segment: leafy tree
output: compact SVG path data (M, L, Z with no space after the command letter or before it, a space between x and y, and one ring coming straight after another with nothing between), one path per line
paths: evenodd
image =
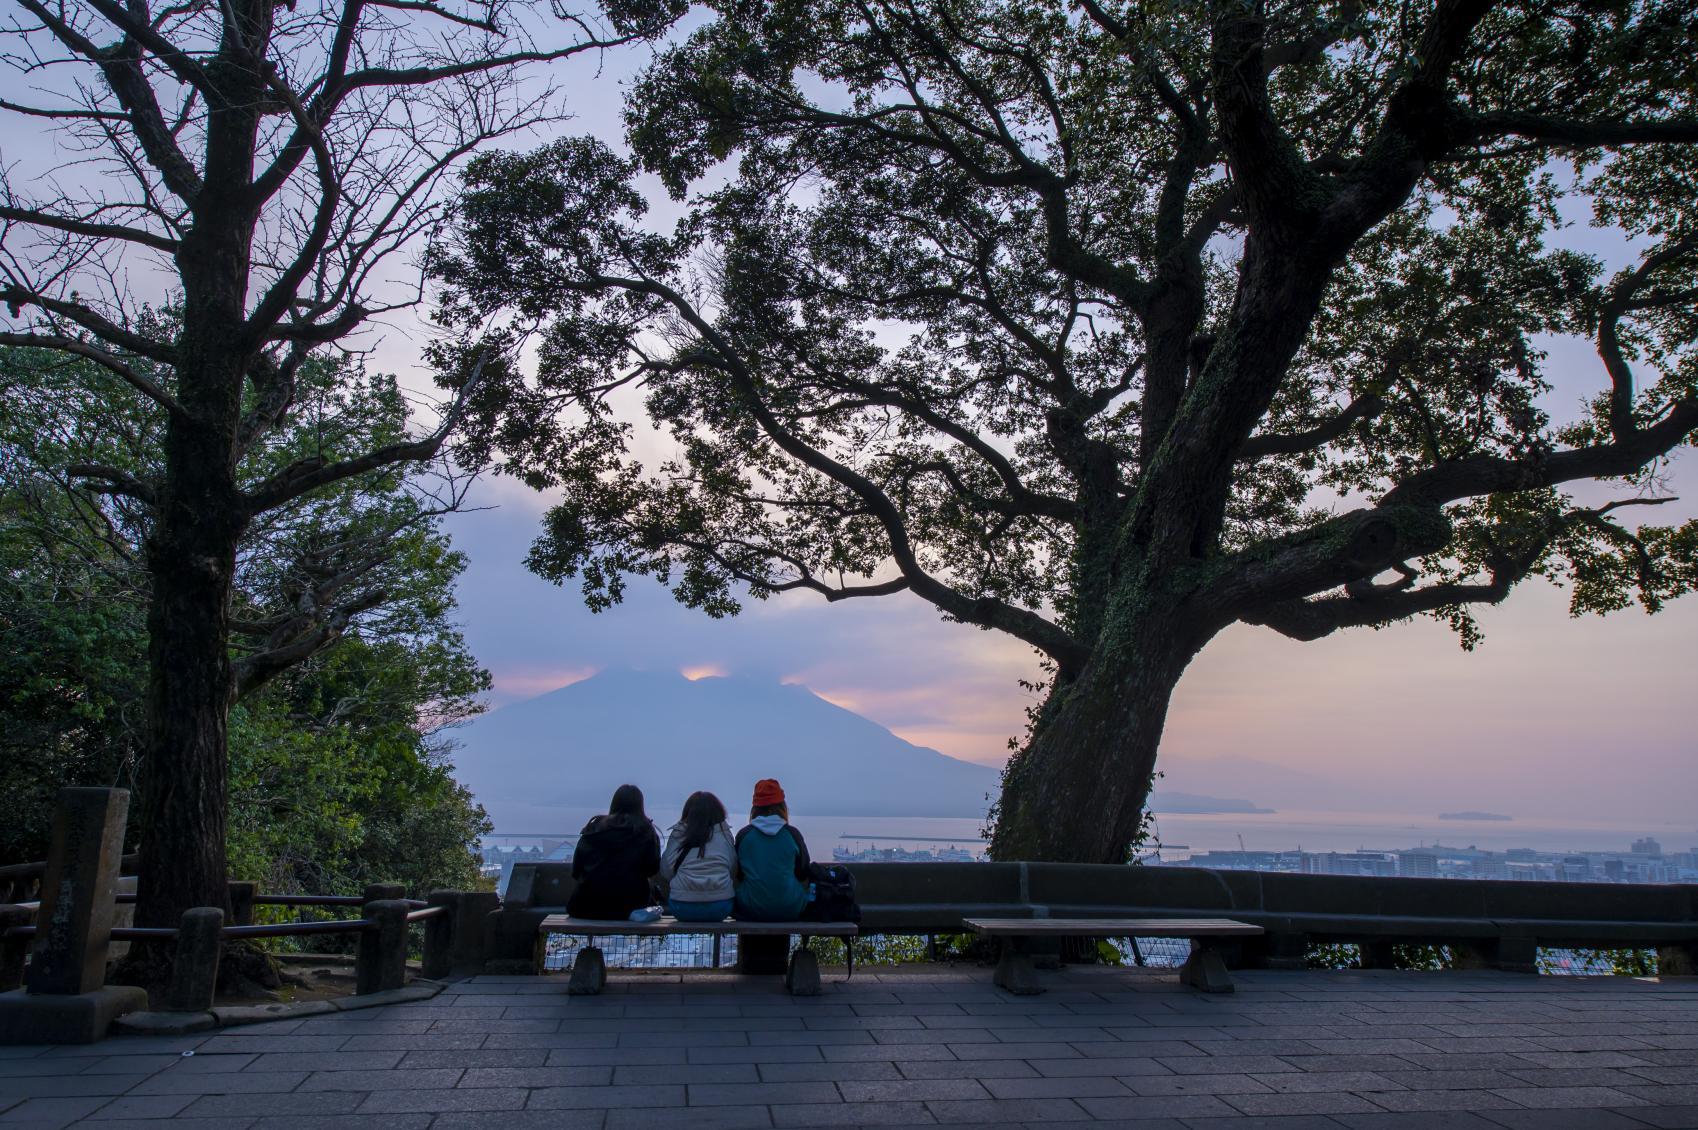
M325 533L381 535L382 554L362 558L371 565L347 640L244 690L231 721L231 868L274 889L356 893L366 881L400 879L416 890L476 884L473 844L488 827L482 811L447 772L448 727L475 712L488 681L452 625L452 586L465 561L449 547L419 486L392 469L348 481L329 497L309 499L248 535L239 559L237 605L256 623L287 613L307 567L326 563ZM0 550L6 582L0 592L0 730L5 744L1 858L41 858L56 789L70 783L149 784L137 767L145 684L147 571L137 564L147 519L125 496L90 496L65 469L91 457L145 476L146 437L110 427L127 402L116 382L40 353L13 350L0 363L8 395L0 405ZM406 412L393 383L314 363L303 376L308 417L276 458L337 431L363 443L400 428Z
M627 104L633 157L581 140L470 164L454 248L436 267L454 287L446 313L469 327L503 314L517 333L541 327L537 373L481 407L480 429L535 481L564 491L530 560L545 577L581 576L592 607L618 600L627 574L652 574L713 615L735 611L738 592L813 591L832 601L910 591L953 619L1022 639L1048 664L1047 697L1005 775L992 838L997 857L1122 862L1137 831L1172 691L1192 658L1228 624L1258 624L1301 640L1433 614L1476 642L1471 610L1535 575L1569 584L1575 613L1660 605L1695 585L1698 527L1630 523L1626 507L1660 502L1660 469L1698 428L1698 107L1693 15L1687 3L1501 0L1341 3L1221 0L1193 5L1081 0L1078 7L1015 0L778 0L729 5L652 67ZM1591 337L1601 362L1599 395L1575 418L1552 418L1544 343L1551 334ZM1620 274L1559 244L1563 207L1589 207L1638 260ZM645 468L613 406L631 389L680 454ZM671 233L648 224L631 176L655 172L689 210Z
M453 585L465 562L439 530L440 514L456 505L464 482L411 464L377 468L278 508L247 528L236 557L234 667L240 672L231 727L231 859L238 874L296 890L321 881L346 892L375 877L404 879L417 888L476 879L470 847L485 828L483 813L447 773L447 727L473 713L488 682L453 626ZM87 491L78 468L92 462L141 482L156 477L157 420L129 397L125 383L90 362L36 349L0 352L0 645L0 729L6 743L4 856L40 859L56 790L67 783L133 784L143 795L164 786L140 752L144 749L150 571L145 559L154 513L128 493ZM408 409L394 378L367 374L352 362L311 359L298 374L298 418L252 459L276 465L378 445L405 431ZM268 660L287 648L299 653L298 663ZM336 860L309 860L315 849L338 854Z
M185 908L225 901L228 713L235 699L333 639L360 609L323 591L340 583L307 563L266 634L247 634L232 607L244 537L296 503L375 469L432 460L460 414L451 403L430 433L393 433L372 447L297 451L292 462L267 458L301 412L303 368L316 351L346 342L382 313L411 305L418 295L384 275L438 223L440 177L481 144L560 119L561 99L547 83L523 80L524 68L631 40L665 14L643 2L617 5L606 33L555 7L523 0L459 4L420 0L233 0L223 4L21 0L0 30L9 40L3 58L30 93L0 103L12 120L52 130L53 152L72 154L61 167L9 163L0 190L0 297L10 314L0 342L88 360L122 382L136 403L119 417L147 414L148 478L96 461L76 467L77 479L149 512L139 563L148 575L148 676L142 756L154 785L141 794L142 864L137 922L171 926ZM169 325L147 325L131 286L162 286L178 313ZM465 364L440 377L462 394L478 369ZM341 543L327 528L318 555ZM231 631L253 645L231 652Z

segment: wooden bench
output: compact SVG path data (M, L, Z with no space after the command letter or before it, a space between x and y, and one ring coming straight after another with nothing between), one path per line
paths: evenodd
M802 936L802 946L791 955L784 983L790 994L804 996L818 995L821 987L817 959L807 944L812 937L837 937L845 939L847 979L853 975L853 942L860 930L853 922L761 922L726 920L715 922L680 921L667 915L653 922L575 918L565 914L548 915L539 926L540 935L560 934L585 937L695 935L718 936ZM566 992L572 995L594 995L601 991L606 982L605 959L600 948L588 946L578 952Z
M1264 928L1231 919L1147 919L1109 917L1069 919L1041 918L967 918L963 924L981 935L1004 939L995 975L995 984L1015 994L1028 995L1043 992L1029 955L1022 946L1027 938L1065 936L1106 938L1113 937L1177 937L1190 939L1193 951L1180 970L1181 982L1201 991L1215 993L1233 992L1234 987L1222 958L1212 943L1217 938L1262 935Z

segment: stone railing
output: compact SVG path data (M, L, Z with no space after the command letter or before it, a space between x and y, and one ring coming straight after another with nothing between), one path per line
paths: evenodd
M862 935L944 935L964 932L964 917L1226 916L1264 927L1266 934L1227 955L1240 967L1302 968L1313 945L1359 943L1365 966L1390 966L1392 946L1402 944L1447 945L1457 965L1534 973L1538 947L1656 949L1661 972L1686 975L1698 970L1698 886L1348 877L1182 868L1038 863L852 863L862 913ZM491 956L511 966L534 960L539 918L564 906L573 888L569 864L520 864L513 869L505 908L491 921Z
M41 902L0 903L0 1044L24 1042L87 1042L100 1038L115 1017L147 1006L141 990L104 984L113 943L170 943L173 970L165 994L166 1011L203 1014L213 1008L221 953L230 941L331 934L357 937L356 994L367 995L401 988L406 982L410 927L424 925L422 974L427 978L447 977L456 962L473 963L455 936L468 923L470 938L482 937L483 919L494 905L494 895L436 890L425 901L407 900L400 884L372 884L359 896L262 894L252 882L230 883L231 922L226 925L224 907L190 908L176 927L136 927L118 924L118 908L135 897L118 891L118 845L122 843L128 800L126 790L69 789L62 792L56 814L52 855L44 865L23 865L40 876ZM254 906L358 907L359 918L255 924Z

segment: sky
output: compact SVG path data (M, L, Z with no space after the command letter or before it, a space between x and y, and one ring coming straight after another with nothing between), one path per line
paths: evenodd
M1519 588L1503 606L1480 611L1486 643L1470 655L1443 626L1427 620L1298 644L1263 629L1233 627L1211 643L1186 673L1172 706L1161 761L1172 785L1229 796L1244 795L1260 770L1307 773L1316 806L1399 812L1468 797L1468 806L1556 818L1686 820L1698 830L1690 799L1698 794L1697 681L1698 599L1688 597L1653 619L1634 608L1607 618L1569 619L1563 594L1536 580ZM471 562L459 585L460 618L469 646L494 676L493 708L545 692L611 667L675 669L691 674L734 674L800 683L916 742L968 760L1000 764L1032 701L1018 683L1038 674L1031 650L1000 635L942 621L930 606L907 594L831 606L802 594L748 605L741 616L717 621L679 605L646 578L632 581L625 604L599 615L587 611L573 588L557 588L527 572L521 563L548 501L508 479L484 478L447 528ZM570 130L618 137L617 83L643 60L634 52L563 75L578 116ZM1552 410L1562 419L1603 380L1596 358L1576 342L1554 344ZM417 363L421 324L399 314L367 337L377 366L425 388ZM1679 520L1698 514L1698 462L1689 451L1675 473L1688 498L1658 519ZM0 154L7 162L51 153L46 134L25 131L5 138ZM1576 231L1578 244L1618 260L1627 250L1606 234Z

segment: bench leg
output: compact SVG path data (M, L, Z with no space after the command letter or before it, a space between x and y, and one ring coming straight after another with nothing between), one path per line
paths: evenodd
M1018 995L1036 995L1045 991L1039 982L1031 956L1013 939L1003 939L994 977L995 984L1009 992Z
M606 984L606 970L604 954L599 948L590 946L578 951L567 988L568 995L598 995Z
M1203 945L1193 939L1191 953L1180 971L1181 982L1201 992L1214 993L1232 993L1235 988L1220 954L1214 947Z
M822 991L820 974L816 956L805 944L792 953L786 974L785 982L788 992L794 996L818 996Z

